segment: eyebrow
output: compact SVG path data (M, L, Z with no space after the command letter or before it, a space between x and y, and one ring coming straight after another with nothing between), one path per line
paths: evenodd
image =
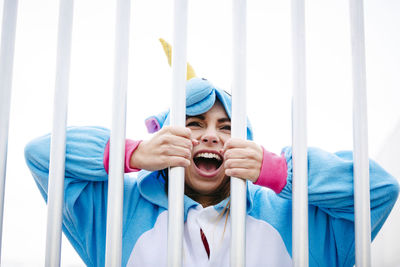
M205 120L205 117L202 115L193 115L195 116L186 115L186 119L195 118L202 120Z
M229 122L231 121L230 118L225 117L225 118L218 119L219 124L220 123Z
M205 120L205 116L201 115L190 116L188 115L187 114L186 119L195 118L202 120ZM231 120L230 118L226 117L222 118L221 118L217 120L219 123L230 122Z

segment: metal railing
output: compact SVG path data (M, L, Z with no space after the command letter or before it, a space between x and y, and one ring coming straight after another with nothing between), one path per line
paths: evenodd
M126 103L128 72L130 9L130 0L117 0L117 6L115 46L113 116L110 144L110 155L106 251L106 266L121 266L122 235L123 173L126 118ZM308 205L306 83L305 11L304 0L292 0L293 81L292 131L293 149L293 256L294 266L308 266ZM63 189L64 182L65 146L67 118L69 73L73 9L73 0L60 0L55 94L49 182L48 211L46 253L46 266L58 266L60 261ZM353 117L354 147L355 236L356 244L356 265L361 266L370 266L370 228L369 165L368 158L365 57L363 10L362 0L350 0L350 9L353 63L354 109ZM2 230L9 116L17 9L18 0L4 0L0 58L0 219L0 243ZM246 139L246 0L233 0L233 71L232 92L232 137ZM186 46L188 0L174 0L174 35L173 39L171 124L181 126L185 123ZM181 266L182 262L184 168L170 168L170 175L169 196L168 238L168 266ZM246 181L231 177L231 266L244 266L246 262L245 254L246 196Z

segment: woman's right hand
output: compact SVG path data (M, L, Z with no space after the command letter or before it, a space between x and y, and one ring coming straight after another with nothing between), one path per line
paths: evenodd
M192 153L193 145L199 142L191 138L191 130L185 127L173 126L165 126L150 139L142 141L137 148L132 154L130 161L130 167L152 171L160 170L169 167L186 167L190 165Z

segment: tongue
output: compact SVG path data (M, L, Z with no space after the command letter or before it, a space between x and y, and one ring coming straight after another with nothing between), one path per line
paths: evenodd
M198 168L204 171L209 171L207 172L215 171L217 168L216 164L214 160L208 160L204 159L199 161L197 165Z

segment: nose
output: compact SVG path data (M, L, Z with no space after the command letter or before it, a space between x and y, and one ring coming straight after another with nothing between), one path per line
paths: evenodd
M201 142L207 144L218 144L219 142L219 138L216 132L215 131L207 130L209 131L205 132L201 139Z

